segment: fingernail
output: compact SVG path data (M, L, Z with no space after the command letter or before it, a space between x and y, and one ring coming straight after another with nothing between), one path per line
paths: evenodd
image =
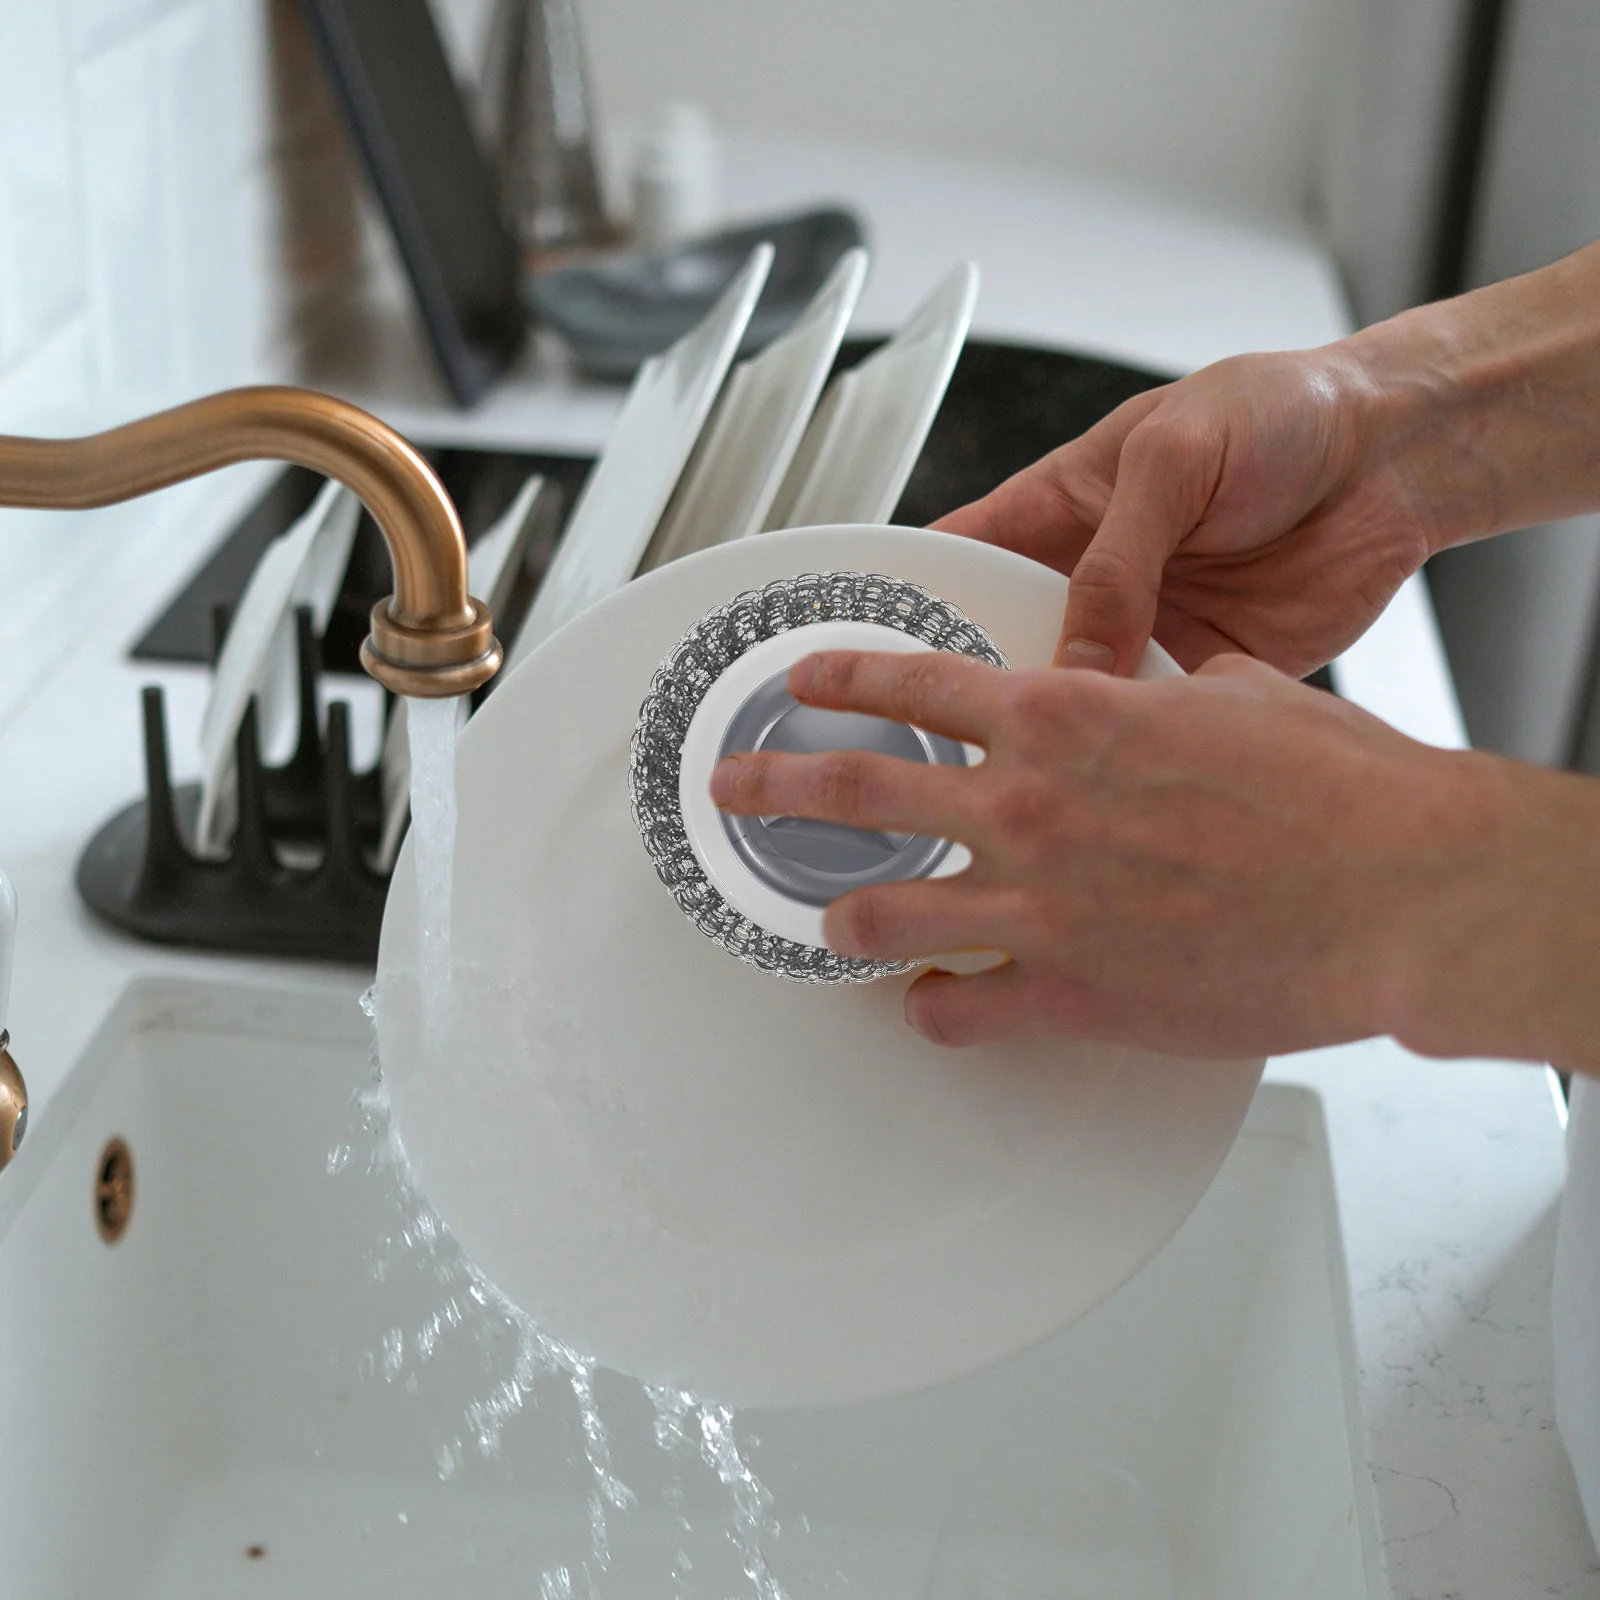
M1115 664L1115 652L1106 645L1086 639L1073 639L1067 641L1062 650L1063 666L1106 673L1113 671Z
M803 695L813 687L817 676L818 664L817 657L813 655L802 658L791 667L788 679L788 686L791 693L797 697Z
M739 759L735 754L725 758L718 763L711 776L710 791L714 804L724 806L732 801L737 773L739 768Z

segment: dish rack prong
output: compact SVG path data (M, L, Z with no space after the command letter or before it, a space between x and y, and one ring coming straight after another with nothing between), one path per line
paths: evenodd
M202 858L191 845L201 786L172 781L164 693L158 685L142 690L145 795L112 817L90 841L79 860L76 878L80 895L95 913L116 928L155 942L289 958L374 963L388 880L370 865L379 830L379 766L357 773L351 762L351 709L344 699L330 701L322 728L320 643L308 607L296 609L298 724L293 752L281 766L268 765L260 750L258 702L250 700L235 738L238 819L228 853L219 859ZM213 616L220 639L227 617Z

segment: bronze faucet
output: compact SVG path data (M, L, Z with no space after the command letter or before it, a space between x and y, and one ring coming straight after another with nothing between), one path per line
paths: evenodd
M374 607L361 661L371 676L400 695L452 697L475 689L496 673L503 657L487 607L467 594L467 545L453 504L427 463L402 436L354 405L317 392L285 387L249 387L212 395L102 433L76 439L36 439L0 435L0 506L81 509L121 502L229 465L256 459L282 460L305 466L345 483L369 509L386 540L394 573L395 595Z
M285 387L250 387L212 395L99 434L73 439L36 439L0 435L0 506L83 510L124 501L233 464L260 458L297 463L343 482L364 502L384 535L394 571L395 594L375 607L361 656L368 674L399 695L453 697L477 688L497 672L503 658L488 608L467 593L467 546L455 508L436 476L415 449L385 424L351 404L317 392ZM0 1169L10 1161L26 1130L26 1088L0 1028ZM10 892L0 874L0 912ZM0 949L0 969L7 967L8 949ZM4 1021L5 994L0 991L0 1024ZM8 972L0 970L0 986L8 987ZM0 925L0 944L10 930Z

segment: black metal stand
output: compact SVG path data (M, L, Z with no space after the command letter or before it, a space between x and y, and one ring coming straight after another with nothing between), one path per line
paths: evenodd
M381 795L379 768L355 775L350 769L348 705L331 702L324 739L318 709L319 650L308 611L298 612L299 728L295 752L282 767L267 767L260 758L255 701L248 707L237 736L238 822L231 854L223 860L202 859L189 847L201 786L170 783L163 692L156 686L143 690L146 796L114 816L90 841L78 863L76 886L88 906L114 927L155 942L288 958L375 964L388 879L368 864L378 841Z

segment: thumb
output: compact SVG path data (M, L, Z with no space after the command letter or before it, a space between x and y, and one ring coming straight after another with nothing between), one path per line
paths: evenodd
M1165 564L1202 516L1216 482L1209 451L1191 434L1187 439L1174 436L1171 429L1147 425L1130 433L1119 458L1115 485L1100 524L1071 573L1065 618L1055 657L1056 664L1130 675L1135 669L1152 634Z

